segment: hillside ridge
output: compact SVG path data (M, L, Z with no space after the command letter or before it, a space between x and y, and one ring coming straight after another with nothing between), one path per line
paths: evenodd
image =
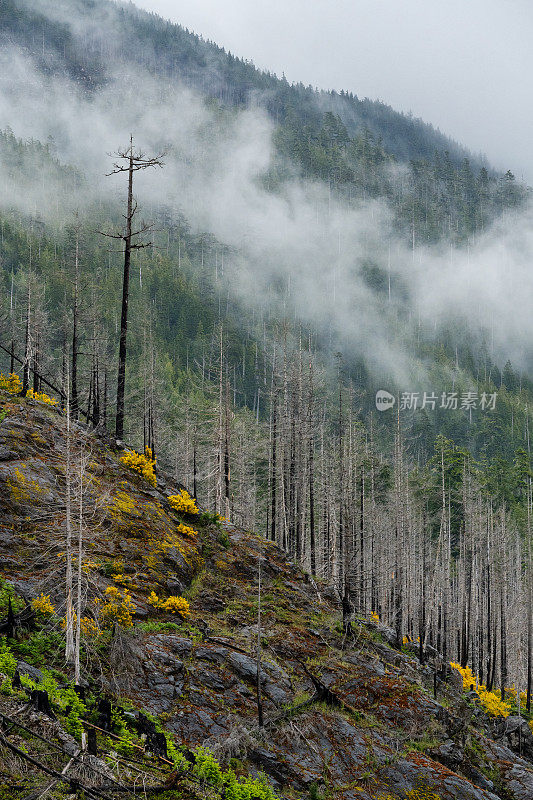
M429 123L394 109L381 100L361 99L351 92L319 89L299 83L290 83L270 72L256 68L252 62L234 55L218 45L152 12L145 11L130 3L115 3L108 0L64 0L54 3L29 0L6 0L0 10L0 37L9 45L16 44L29 54L39 68L49 73L65 71L80 86L92 91L105 83L114 63L142 66L160 78L178 79L186 85L229 106L240 107L257 104L262 105L276 121L282 122L294 112L303 125L317 126L325 112L339 115L352 137L366 128L383 142L383 147L402 160L432 158L435 151L448 152L456 166L466 157L478 166L487 166L485 158L473 154Z
M516 744L511 717L506 720L510 734L486 717L473 695L464 696L450 669L445 683L438 678L437 701L431 696L438 654L421 666L409 645L398 651L394 634L374 620L355 616L344 630L337 592L299 570L275 544L228 524L205 519L201 525L174 512L167 499L181 488L168 476L160 476L157 488L119 462L124 451L111 448L112 440L98 438L83 425L72 426L72 464L83 467L84 617L103 627L96 640L87 627L83 644L83 683L97 696L109 697L117 707L127 707L130 720L147 713L158 719L178 747L206 746L244 772L264 771L279 798L332 797L350 800L437 798L441 800L527 800L533 789L533 765L509 749ZM55 613L39 615L34 630L20 629L8 644L30 671L49 667L68 676L70 667L64 663L60 619L64 609L64 545L65 417L39 401L3 396L4 417L0 425L0 549L4 607L7 586L28 602L47 595ZM105 630L94 600L104 602L108 588L132 599L132 620ZM257 728L256 669L257 610L259 561L262 575L261 608L263 728ZM183 617L160 610L149 601L152 591L160 598L183 593L191 612ZM7 695L0 700L1 712L15 717L20 704ZM533 736L524 722L520 747L533 758ZM197 533L178 533L184 524Z

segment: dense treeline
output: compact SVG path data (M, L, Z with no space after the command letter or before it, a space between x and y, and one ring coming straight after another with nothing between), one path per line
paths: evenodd
M294 114L278 130L276 140L281 153L300 165L302 176L324 180L348 202L380 198L386 198L395 214L397 227L412 245L433 243L444 237L456 244L466 243L481 232L503 211L517 207L525 200L526 192L509 170L503 177L492 174L483 166L477 167L466 157L461 164L454 163L448 151L434 153L428 158L413 159L408 166L399 164L390 152L386 151L381 137L375 137L367 127L352 137L339 117L328 111L317 126L301 124Z
M487 411L458 406L400 410L379 416L370 412L376 387L366 365L349 353L332 361L327 333L299 323L282 298L249 309L235 299L226 269L232 250L212 236L191 230L181 211L161 204L149 210L155 228L128 262L129 340L125 370L125 440L142 452L146 446L205 505L274 540L309 571L333 583L341 594L347 632L353 611L378 616L394 628L398 642L417 641L421 659L432 646L447 659L470 665L489 688L499 685L503 697L509 678L521 686L530 684L531 622L530 522L532 505L529 422L533 385L508 363L502 368L457 329L445 330L430 342L418 337L413 343L413 357L425 362L437 387L452 378L455 393L498 394L497 403ZM35 5L11 1L0 8L2 34L24 46L44 72L65 71L88 92L96 91L107 79L106 64L134 62L169 80L178 78L230 108L262 102L277 122L275 162L263 179L267 191L276 192L285 181L304 178L322 182L348 205L383 197L393 211L398 234L414 248L441 240L456 248L472 242L495 218L519 206L527 194L510 173L496 175L427 126L371 102L288 84L253 68L183 30L132 8L79 1L78 8L96 13L95 24L76 29L41 16ZM5 208L1 216L0 367L21 373L23 390L54 392L74 418L113 431L124 262L122 210L100 198L78 215L64 210L84 185L84 177L58 160L52 143L22 142L8 130L0 135L0 160L5 179L27 197L24 211ZM378 259L363 268L361 277L385 304L395 292L401 305L403 287L392 285ZM55 209L55 228L43 223L43 203ZM100 14L118 28L104 38Z
M466 150L423 121L395 111L383 102L359 98L350 92L320 91L302 84L291 84L285 79L255 68L253 64L235 56L181 27L125 3L114 3L107 0L62 0L53 4L51 12L32 0L5 0L0 8L0 37L8 44L16 43L32 56L40 68L50 73L65 73L90 91L104 84L115 64L141 66L162 79L177 80L226 105L240 107L256 104L263 105L278 125L295 119L298 125L318 130L326 111L339 116L351 137L366 130L377 140L381 139L385 150L401 160L432 159L435 151L448 152L456 168L469 155Z

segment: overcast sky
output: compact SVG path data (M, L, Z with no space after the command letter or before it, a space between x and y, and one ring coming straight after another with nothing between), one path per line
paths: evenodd
M399 110L412 111L477 152L485 152L495 166L509 168L533 184L533 2L527 0L267 0L138 0L136 4L181 24L239 55L288 79L327 88L351 90L360 97L379 98Z

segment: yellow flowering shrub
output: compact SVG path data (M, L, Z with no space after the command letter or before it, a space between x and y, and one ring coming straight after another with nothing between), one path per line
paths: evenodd
M188 601L184 598L180 596L170 596L164 601L160 607L167 612L180 614L183 617L189 616L190 612L190 607Z
M99 621L102 628L111 628L113 624L117 624L125 628L132 627L133 623L132 615L135 611L135 604L130 594L127 589L121 591L118 587L112 586L108 586L105 591L106 598L106 602L99 604Z
M165 600L160 600L153 590L148 597L148 603L154 607L169 613L178 613L183 617L189 616L190 608L188 601L184 598L180 596L171 596Z
M80 628L82 636L89 638L100 636L102 633L96 621L92 617L82 616L80 622ZM77 615L75 611L73 611L73 625L75 629L77 625ZM66 626L66 617L64 617L61 622L62 629L65 630Z
M14 471L14 479L8 478L7 483L10 489L11 497L15 502L22 502L31 501L37 495L43 494L44 490L35 479L28 478L17 466ZM26 468L26 463L21 465Z
M520 697L518 697L518 691L514 685L510 687L506 687L505 692L505 699L514 704L518 705L518 701L520 698L520 704L523 709L527 702L527 692L523 691L520 692Z
M193 528L182 523L180 523L177 528L177 532L183 535L191 537L196 537L197 533Z
M148 598L148 604L154 606L154 607L158 607L159 603L160 602L158 597L154 591L152 590Z
M480 686L478 691L481 705L488 714L495 716L508 717L511 711L511 704L501 700L500 695L495 692L489 692Z
M55 606L51 603L49 595L45 595L42 593L38 598L34 598L31 602L31 607L36 611L43 614L52 614L55 610Z
M9 373L7 376L0 372L0 390L4 390L11 394L19 394L22 390L22 383L18 375L14 373Z
M441 796L437 794L430 788L420 788L416 789L408 790L405 795L405 800L441 800ZM390 794L382 794L374 796L376 800L397 800L397 795L394 795Z
M450 666L458 671L461 675L463 679L463 689L469 691L473 685L478 693L481 706L489 715L505 717L509 716L512 706L511 702L502 701L499 693L487 691L486 686L481 684L468 666L463 668L460 664L454 662L450 662Z
M137 586L131 576L122 574L113 574L112 577L114 582L119 584L129 589L134 588Z
M375 612L371 612L370 616L371 620L379 624L380 618L378 613L374 611Z
M100 563L89 559L82 564L82 570L85 574L89 574L94 571L98 570L100 567Z
M177 511L177 512L195 515L199 513L196 502L184 488L178 494L169 496L168 499L173 510Z
M108 508L114 519L118 520L125 515L134 515L136 512L136 503L132 496L123 491L117 491L117 492Z
M26 394L26 398L37 400L43 403L54 406L58 406L58 401L55 399L44 393L35 392L33 389L29 389Z
M102 632L99 627L97 623L94 619L90 617L85 616L81 618L80 625L82 635L88 638L92 638L94 637L101 636Z
M147 447L144 455L132 450L128 450L125 455L120 458L120 461L127 467L135 471L147 480L151 485L156 486L157 482L155 474L155 469L156 461L153 457L152 451Z

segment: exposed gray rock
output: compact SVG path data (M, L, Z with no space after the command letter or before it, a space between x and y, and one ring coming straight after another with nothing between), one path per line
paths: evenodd
M498 723L493 729L497 738L504 738L509 747L515 752L533 761L533 734L528 723L523 717L515 716L510 716Z
M505 786L508 793L514 800L532 800L533 796L533 769L519 764L513 764L510 769L505 772Z
M378 625L378 630L384 641L391 647L397 647L397 636L395 631L391 628L382 625Z
M276 755L261 747L256 747L250 754L251 761L258 766L261 770L265 772L277 783L282 786L287 782L287 771L283 764Z
M4 445L0 445L0 461L8 461L17 458L17 453L13 450Z
M450 669L447 676L448 683L458 692L462 692L463 688L463 679L460 673L455 669Z
M159 641L174 654L181 658L185 658L189 656L192 650L193 645L191 639L186 638L169 634L156 634L155 638Z
M171 547L165 550L164 562L172 567L172 570L182 586L186 586L190 585L193 575L192 571L181 552L179 551L177 547Z
M169 593L177 595L182 595L184 590L184 586L180 580L177 577L173 576L168 578L166 582L166 587Z
M32 680L36 682L40 682L43 676L42 672L37 668L22 661L17 661L17 668L20 674L28 676Z
M456 770L459 765L464 761L464 751L452 740L447 740L437 748L431 750L431 756L436 760L443 764L451 770Z

